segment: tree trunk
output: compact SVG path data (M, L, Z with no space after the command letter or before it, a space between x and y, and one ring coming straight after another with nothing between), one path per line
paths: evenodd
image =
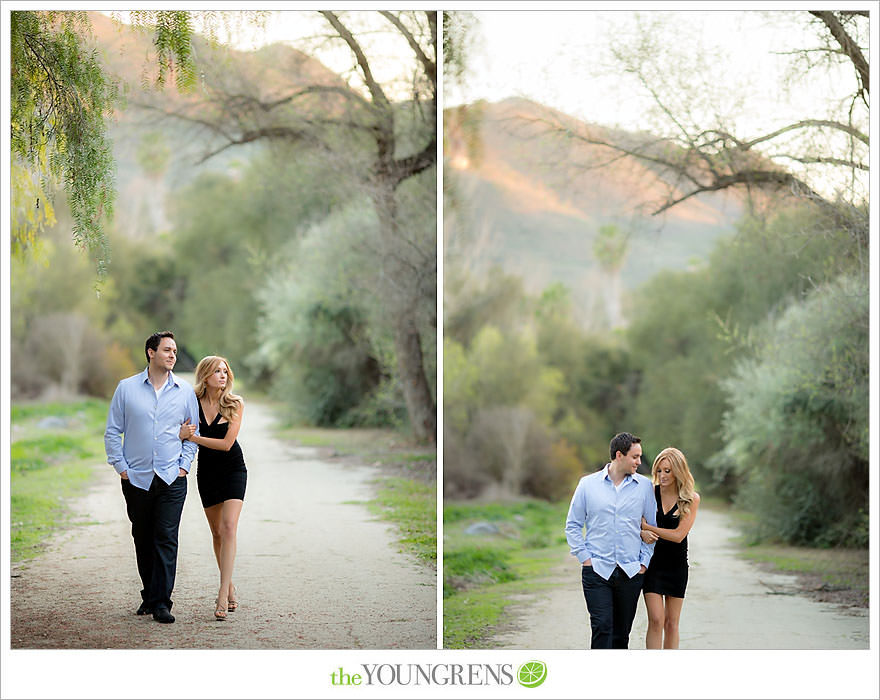
M622 295L621 272L621 268L614 268L610 272L606 289L606 305L609 327L611 330L624 326L624 321L622 311Z
M373 197L382 240L385 288L381 293L390 312L399 375L412 430L419 441L436 443L436 402L432 395L424 367L421 337L416 318L416 288L406 283L407 271L397 258L402 241L397 218L395 187L390 181L379 178L379 183Z
M436 442L436 403L431 393L424 369L420 332L410 315L400 315L395 320L394 337L398 368L411 425L416 437L421 441Z

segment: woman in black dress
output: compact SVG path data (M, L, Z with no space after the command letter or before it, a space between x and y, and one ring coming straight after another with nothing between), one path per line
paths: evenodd
M227 612L237 610L236 589L231 580L236 550L237 525L243 505L247 476L242 451L237 441L243 414L243 399L231 392L234 376L225 358L207 355L196 366L194 388L199 404L199 435L195 435L195 426L185 422L180 431L181 439L192 441L199 445L197 477L198 490L213 537L213 548L220 572L220 584L214 612L215 620L226 620Z
M694 481L683 453L676 448L668 447L661 452L654 461L652 471L657 507L657 526L649 525L642 517L642 539L648 543L655 542L655 549L644 579L643 592L648 614L646 649L677 649L679 644L679 621L684 599L688 575L687 548L687 536L696 518L700 497L694 490Z

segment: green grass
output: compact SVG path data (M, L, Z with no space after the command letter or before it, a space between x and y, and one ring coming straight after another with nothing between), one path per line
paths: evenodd
M443 647L452 649L485 648L484 639L486 635L502 616L506 607L511 601L501 594L499 590L473 590L443 601Z
M490 547L468 546L463 546L455 550L444 553L444 574L451 581L465 579L472 582L500 583L517 579L519 575L510 567L511 556L509 551ZM444 586L444 595L453 595L455 591L455 585Z
M396 525L400 544L407 550L423 561L436 566L437 560L437 487L418 481L396 477L388 477L377 480L378 491L375 499L368 504L371 511Z
M104 461L103 433L108 403L97 398L66 403L30 403L13 405L11 412L12 435L10 481L11 498L10 531L11 559L15 564L38 555L50 535L69 521L70 513L65 504L67 500L80 494L87 488L96 466ZM63 424L41 428L40 421L49 417L63 420Z
M399 541L403 547L425 562L435 565L437 557L436 484L432 485L415 480L395 477L377 479L378 490L376 499L369 503L370 510L396 525L399 535Z
M516 596L536 591L544 585L540 580L559 559L559 552L564 550L566 543L563 529L569 502L552 504L537 499L509 503L449 503L444 508L444 648L485 648L488 639L496 628L504 622L504 611ZM487 521L498 527L498 534L469 535L464 532L472 523Z

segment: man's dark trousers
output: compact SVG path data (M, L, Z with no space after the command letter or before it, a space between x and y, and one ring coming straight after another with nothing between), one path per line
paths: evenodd
M187 492L187 478L181 475L169 485L155 475L148 491L133 486L127 479L121 479L122 491L126 501L127 513L132 526L131 532L134 540L138 571L143 585L141 593L143 601L154 611L158 608L165 607L170 610L172 606L171 595L175 581L178 545L178 534L182 511Z
M591 649L604 648L627 649L629 637L643 584L644 574L638 573L631 578L617 565L607 581L597 574L591 566L582 566L582 583L592 630Z

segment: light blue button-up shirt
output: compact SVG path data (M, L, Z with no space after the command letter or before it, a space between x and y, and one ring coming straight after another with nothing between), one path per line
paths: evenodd
M126 471L131 485L148 490L155 474L169 485L178 478L180 468L188 472L198 446L193 441L181 441L179 435L180 426L188 417L197 427L199 422L198 404L193 388L170 372L167 382L157 393L150 382L147 368L143 372L120 381L113 396L108 414L104 438L108 463L119 473Z
M580 481L572 498L565 529L566 537L573 555L583 564L589 558L595 572L607 581L618 564L631 579L643 565L648 568L655 545L643 543L640 536L642 515L652 525L656 525L656 502L653 485L647 477L638 474L625 476L619 487L615 487L609 474L609 463L602 471L583 477Z

